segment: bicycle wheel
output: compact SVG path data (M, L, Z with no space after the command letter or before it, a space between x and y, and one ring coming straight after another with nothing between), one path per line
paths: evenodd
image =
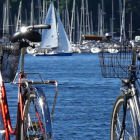
M124 94L120 94L117 99L114 105L113 111L112 112L111 129L111 135L110 133L111 140L138 140L138 121L137 121L133 106L132 105L132 100L128 100L127 107L125 123L125 129L123 133L123 138L121 139L119 139L122 126L123 114L123 108L124 98Z
M30 93L28 93L27 99L26 99L23 112L24 114L24 121L21 128L21 139L24 140L51 140L52 138L52 125L49 110L48 104L45 96L43 92L40 88L31 88L30 91Z

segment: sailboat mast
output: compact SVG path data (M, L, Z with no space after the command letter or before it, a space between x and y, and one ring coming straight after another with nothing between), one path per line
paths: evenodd
M47 1L45 0L43 0L43 9L42 20L42 24L44 24L45 20L45 18L47 10Z
M112 0L112 20L111 27L112 37L114 37L114 0Z
M9 16L10 18L9 13L9 8L10 10L9 5L9 0L7 0L6 7L6 27L7 25L6 29L6 33L9 34Z
M122 33L121 35L122 25L122 0L119 0L119 5L120 17L120 42L122 40L121 37Z
M10 5L9 0L6 0L6 1L3 6L3 18L4 16L3 21L3 37L5 37L5 32L8 36L10 32L9 27L10 26L9 23L9 16L10 18L9 13L9 11L10 7L9 9Z
M31 5L31 19L30 24L33 25L34 23L34 4L33 0L32 0Z
M72 14L71 22L71 26L70 31L71 29L70 34L70 43L72 43L72 36L74 23L74 19L75 9L75 0L73 1L73 5Z
M99 3L98 8L98 35L103 36L103 12Z
M85 33L85 5L84 7L85 3L84 5L84 0L82 0L82 14L83 18L81 19L83 19L82 23L83 21L82 28L83 26L83 31L82 29L84 35Z
M81 3L80 40L82 36L82 34L85 34L85 8L84 8L84 0L82 0L82 3ZM81 40L80 41L81 41Z
M131 41L132 39L133 27L132 23L133 25L132 21L133 19L132 15L132 11L130 14L130 19L129 32L129 37Z
M93 34L93 21L92 10L90 13L90 22L91 34Z
M76 27L75 29L76 24L76 20L75 16L76 18L76 13L74 13L73 28L73 42L75 42L76 38L75 33L76 35ZM76 5L75 6L76 8Z
M66 24L66 31L68 35L69 41L70 39L70 29L71 31L70 26L69 16L68 5L67 0L66 1L66 18L65 16Z
M3 38L5 35L5 31L6 19L6 4L4 2L3 7Z
M86 0L86 35L88 33L89 34L90 33L90 29L89 16L88 5L88 1Z
M121 32L120 41L123 41L121 40L125 41L126 40L125 27L125 0L123 0L123 5L122 18L121 28Z
M76 34L77 38L76 42L79 43L80 39L80 29L79 16L78 6L76 6L76 12L77 22L76 21L77 25L76 29L77 27Z
M22 1L20 1L18 13L17 21L16 28L16 33L18 31L19 27L20 25L21 27L21 11L22 5Z
M101 11L102 15L101 13L102 17L101 15L102 19L102 29L101 27L102 31L102 36L104 32L104 13L105 15L104 8L104 0L102 0L102 11L101 9L102 13Z
M100 35L100 18L101 20L100 14L100 10L101 12L100 8L100 4L98 4L98 35Z

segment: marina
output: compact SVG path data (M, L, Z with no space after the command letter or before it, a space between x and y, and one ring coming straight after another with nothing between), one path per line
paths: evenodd
M139 95L140 85L139 81L140 77L139 71L140 67L140 37L139 20L140 16L138 12L140 8L140 2L137 0L107 0L109 1L101 0L97 1L89 0L8 0L0 1L0 85L1 89L0 96L0 140L33 140L41 139L44 140L110 140L132 139L139 140L140 138L139 130L140 122Z
M39 56L42 53L49 53L48 56L55 54L56 51L63 53L68 52L68 55L75 53L96 53L101 52L100 46L101 44L97 41L83 40L81 36L88 35L93 35L104 36L107 32L111 33L113 37L117 38L118 41L122 41L127 39L132 41L132 35L134 40L138 37L139 39L138 28L134 33L133 29L138 27L133 26L133 16L132 12L126 12L127 4L127 0L119 0L118 2L114 2L114 0L110 0L110 2L106 2L110 5L110 13L108 17L106 10L109 10L105 8L109 6L103 1L105 0L100 0L100 2L96 2L96 7L94 10L90 4L93 2L87 0L83 0L80 2L74 0L71 2L68 0L66 0L63 6L63 9L60 8L61 4L60 0L56 1L58 2L48 1L30 0L30 4L27 6L25 6L25 2L21 1L14 2L19 9L15 12L11 13L12 9L9 9L12 3L8 0L6 0L5 3L3 1L3 17L1 20L2 25L1 30L2 30L1 35L1 40L9 41L9 38L14 32L19 30L23 26L27 25L42 24L50 24L53 28L42 34L42 38L46 37L45 33L47 35L47 39L43 39L41 43L39 42L35 45L35 49L30 49L32 48L27 49L27 53L35 55L38 53ZM112 51L113 49L110 51L110 47L113 44L108 44L109 48L106 49L106 51L113 53L117 51ZM43 45L47 40L48 46L47 48ZM129 23L129 27L126 23L126 19ZM54 42L53 46L48 42ZM94 16L94 12L98 14ZM127 19L126 16L130 18L130 20ZM70 2L72 7L69 7ZM63 47L68 45L68 48ZM10 17L15 17L15 21L13 18ZM105 21L107 22L105 26ZM53 40L51 36L53 36ZM117 19L114 18L117 17Z

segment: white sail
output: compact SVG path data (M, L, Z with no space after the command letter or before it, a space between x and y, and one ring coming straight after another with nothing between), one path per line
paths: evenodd
M53 2L51 2L46 18L45 24L47 24L51 25L51 29L45 30L47 29L43 30L42 37L41 48L54 48L58 47L58 38L57 29L56 25L57 27L56 21L55 10Z
M42 35L41 49L39 51L37 55L48 55L50 56L55 55L59 55L68 56L72 55L72 48L69 40L66 33L63 25L60 19L60 17L58 13L55 9L53 2L52 0L50 4L50 5L46 18L45 24L47 24L51 25L51 29L44 29Z
M66 33L63 25L57 12L56 13L57 24L58 32L58 47L59 45L58 50L60 52L71 52L72 51L70 41L69 41Z

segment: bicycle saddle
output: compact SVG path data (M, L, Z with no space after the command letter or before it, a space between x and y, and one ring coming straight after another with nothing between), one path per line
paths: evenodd
M21 27L19 31L14 34L11 39L11 42L15 43L16 42L22 42L23 39L28 40L32 42L40 42L41 40L41 34L35 30L40 29L50 29L51 27L51 25L45 25L39 24L41 25L37 25L25 26Z
M38 32L34 30L26 30L26 27L22 27L20 31L16 32L13 36L12 35L11 42L15 43L13 42L17 42L23 39L26 39L32 42L40 42L41 40L41 34Z

